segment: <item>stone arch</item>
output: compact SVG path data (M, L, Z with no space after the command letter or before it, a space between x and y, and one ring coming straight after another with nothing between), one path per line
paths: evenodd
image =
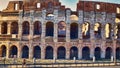
M78 24L76 23L71 23L70 26L70 38L73 39L77 39L78 37Z
M101 37L101 23L97 22L96 24L95 22L94 29L94 34L95 38L96 38L100 39Z
M16 22L12 22L11 25L11 34L18 34L18 23Z
M82 59L88 60L89 58L90 60L90 51L89 47L85 46L87 47L83 47L82 52Z
M26 46L23 46L22 51L22 58L29 58L29 50L28 46L24 45Z
M77 60L78 58L78 48L74 46L75 47L71 47L70 52L70 59L73 59L75 57Z
M94 51L94 55L97 60L101 59L101 48L100 47L96 47Z
M64 21L60 21L58 24L58 37L66 37L66 23Z
M30 25L28 21L24 21L22 24L22 28L23 32L22 30L23 34L22 32L23 35L28 35L30 32Z
M0 56L2 57L6 57L6 55L7 47L4 45L3 44L0 48Z
M59 48L58 46L57 53L57 58L60 59L65 59L66 57L66 51L65 47L61 46Z
M34 35L40 35L42 32L42 26L41 22L37 21L35 21L34 24Z
M105 26L105 35L106 39L110 39L111 37L111 33L112 25L109 23L108 22Z
M7 22L3 22L1 25L1 33L3 34L7 34L8 26Z
M53 59L53 47L49 46L47 46L45 52L46 50L45 55L45 59Z
M106 49L105 58L107 59L111 59L112 53L112 48L111 47L107 47Z
M18 57L17 56L18 50L16 46L14 45L10 47L10 58Z
M116 48L116 59L119 59L120 61L120 47Z
M54 23L52 22L47 22L46 25L46 36L54 36Z
M82 38L85 39L90 39L90 23L89 22L85 22L84 24L83 22L82 29Z
M41 48L38 46L34 46L34 47L33 51L34 49L33 53L34 51L33 57L37 59L39 58L40 60L41 56Z

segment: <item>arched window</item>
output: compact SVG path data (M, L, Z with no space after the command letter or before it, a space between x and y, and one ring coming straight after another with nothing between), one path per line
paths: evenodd
M41 4L39 3L37 3L37 8L40 8Z
M14 34L18 34L18 23L17 22L13 22L11 25L11 33Z
M70 59L74 59L74 56L77 60L78 58L78 48L76 47L72 47L70 50Z
M29 33L29 28L30 30L29 24L30 23L26 21L24 22L23 22L22 26L23 30L23 34L28 35Z
M73 39L77 39L78 37L78 24L76 23L72 23L70 26L70 38Z
M60 59L65 59L66 57L66 49L63 47L59 47L57 51L57 58Z
M96 49L95 47L94 54L94 55L97 60L101 59L101 50L98 46Z
M50 46L49 46L46 48L45 59L53 59L53 48Z
M84 47L82 50L82 59L88 60L89 58L90 60L90 49L88 47Z
M106 48L105 58L107 59L111 59L112 53L112 48L108 47L109 48Z
M18 51L16 46L12 46L10 49L10 57L12 58L16 57L17 59L17 53Z
M53 36L54 32L54 26L53 22L47 22L46 25L46 36Z
M119 47L117 48L116 49L116 59L120 60L120 47Z
M7 22L3 22L1 26L2 27L1 30L2 35L3 34L7 34L8 26L7 27Z
M38 21L37 20L34 24L34 35L37 35L41 34L42 30L42 27L40 22Z
M95 23L94 28L94 34L95 38L96 38L100 39L101 37L101 24L99 23Z
M90 24L87 22L85 22L82 26L82 33L83 39L89 39L90 37Z
M0 56L2 57L6 57L6 51L7 49L5 45L2 45L0 49Z
M62 21L58 23L58 37L66 37L66 23Z
M119 39L120 39L120 24L117 24L116 29L116 38Z
M26 46L25 45L22 49L22 58L29 58L29 48Z
M34 48L34 52L33 50L34 54L33 57L36 58L41 58L41 48L39 46L35 46Z

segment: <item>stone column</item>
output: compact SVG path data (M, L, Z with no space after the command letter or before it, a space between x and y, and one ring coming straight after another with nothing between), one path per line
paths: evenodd
M68 22L66 29L66 42L70 42L70 24Z
M105 50L102 50L101 54L101 58L104 59L105 57Z
M94 48L92 46L90 53L90 58L93 58L94 56Z
M45 38L46 26L45 22L42 22L42 29L41 40L43 42L45 42Z
M11 22L9 22L7 26L7 34L10 35L11 33Z
M55 22L54 27L54 42L57 42L58 38L58 29L57 22Z
M20 24L17 26L19 26L18 37L21 41L22 35L22 25L19 21Z
M22 54L21 45L19 43L18 50L17 58L21 58Z
M33 46L30 46L29 49L29 59L32 59L33 57Z
M2 30L2 24L1 26L2 22L0 22L0 36L2 33L1 28Z
M66 47L66 59L70 59L70 48L68 47ZM66 45L69 46L69 44Z
M54 59L57 59L57 44L55 43L54 51L53 55L54 53Z
M105 24L102 24L101 31L103 41L104 39L105 41Z
M82 40L82 24L80 24L78 28L79 29L78 34L80 40Z
M94 24L91 24L90 27L90 38L92 42L94 39Z
M45 59L45 47L43 46L45 46L44 44L41 48L41 59Z
M83 48L79 47L78 54L78 59L82 59L82 49Z
M8 42L6 54L6 58L9 58L10 52L10 42Z

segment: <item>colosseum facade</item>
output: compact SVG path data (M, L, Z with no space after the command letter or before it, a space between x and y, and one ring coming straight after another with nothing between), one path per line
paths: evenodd
M96 59L111 59L111 55L112 56L117 59L120 59L120 4L109 3L105 2L86 1L78 0L80 1L76 4L77 6L76 11L73 11L69 8L65 8L65 6L60 4L59 0L25 0L23 1L9 1L8 6L4 10L0 11L0 57L13 58L13 57L22 58L26 58L33 59L31 58L44 59L71 59L75 58L80 60L84 59L88 60L94 57L95 55Z

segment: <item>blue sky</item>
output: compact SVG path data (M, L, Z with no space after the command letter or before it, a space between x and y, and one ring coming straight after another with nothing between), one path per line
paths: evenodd
M72 10L75 10L76 9L76 3L78 3L79 0L59 0L60 2L62 2L62 5L66 5L67 8L69 7L69 8L71 8ZM0 10L5 9L8 3L8 1L12 1L12 0L0 0ZM120 4L120 0L89 0L89 1L102 1L103 2L119 3ZM17 2L18 0L16 0ZM85 2L86 0L84 0ZM88 0L87 1L88 1Z

